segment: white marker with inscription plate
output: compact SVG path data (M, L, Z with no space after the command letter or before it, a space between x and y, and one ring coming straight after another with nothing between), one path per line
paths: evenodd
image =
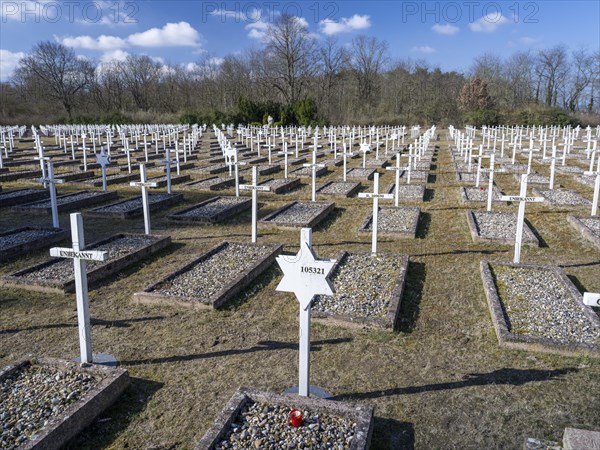
M504 172L504 169L494 169L495 163L495 155L493 152L490 156L490 165L489 169L481 169L478 171L485 173L489 173L488 178L489 183L488 186L487 209L487 211L491 211L492 208L494 173L499 172Z
M600 307L600 293L593 293L587 292L583 294L583 303L588 306L599 307Z
M520 202L517 219L517 225L514 256L513 263L520 263L520 258L522 238L526 203L537 203L545 201L543 197L526 197L528 175L522 173L521 180L520 196L501 196L501 201Z
M395 207L399 207L399 191L400 171L408 170L409 175L411 169L410 165L410 161L408 167L400 167L400 156L401 156L400 152L396 152L396 167L387 167L386 170L395 170L395 194L394 192Z
M588 171L584 172L584 175L591 176L595 175L597 177L595 178L594 191L592 205L591 216L596 216L597 214L599 200L600 194L600 158L598 158L596 171Z
M360 151L364 152L363 153L363 162L362 167L363 169L366 168L366 154L371 151L370 144L369 144L365 142L360 144Z
M64 248L56 247L50 249L50 257L67 258L73 259L75 280L80 346L80 353L81 363L93 363L90 317L89 312L88 292L86 268L86 261L106 261L108 257L108 252L104 251L85 250L84 234L82 218L80 213L72 213L70 216L72 240L73 248Z
M392 199L394 196L391 194L379 194L379 173L376 172L374 178L374 191L371 193L359 193L358 196L360 198L372 198L373 200L372 232L372 255L375 256L377 251L377 240L378 218L378 211L379 207L378 204L379 198L386 199Z
M54 179L54 173L53 164L48 160L48 176L45 178L41 178L40 182L44 183L44 185L49 184L52 218L54 228L59 228L59 220L55 184L59 183L64 183L64 179Z
M334 291L332 284L327 278L336 261L329 259L317 259L312 249L312 228L302 228L301 233L300 249L297 255L291 256L279 255L276 260L285 275L275 290L285 292L293 292L296 296L300 306L299 320L300 324L299 367L299 379L298 394L306 397L310 395L312 389L314 394L318 390L310 386L310 330L312 301L315 295L333 295ZM294 387L290 391L295 391Z
M326 166L323 164L317 164L316 159L316 150L313 150L312 164L303 164L303 167L308 167L312 169L312 202L316 202L316 172L317 168L322 168Z
M288 179L288 157L289 155L293 155L293 152L289 152L288 149L288 143L284 141L283 146L283 151L278 152L278 155L284 155L284 179Z
M147 191L149 187L157 187L157 182L148 182L146 175L146 166L142 163L140 166L140 182L130 182L130 186L134 186L141 187L142 191L142 200L144 217L145 231L145 235L151 235L150 211L149 208L148 191Z
M110 155L105 154L105 147L101 146L100 154L96 154L96 160L99 165L100 163L102 173L103 191L107 191L107 190L106 167L111 163L111 159Z
M252 185L239 185L240 190L252 190L252 243L256 243L257 241L257 191L270 191L270 186L262 186L258 185L258 169L255 165L252 169Z

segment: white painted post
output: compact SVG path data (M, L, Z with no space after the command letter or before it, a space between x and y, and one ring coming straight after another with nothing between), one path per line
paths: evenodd
M596 293L586 292L583 295L583 301L584 305L598 307L600 307L600 293Z
M522 173L521 180L520 196L502 196L501 201L519 201L519 206L517 220L517 225L514 256L513 262L518 264L520 261L521 247L526 203L533 202L544 202L544 197L526 197L528 175Z
M252 243L257 243L257 210L258 206L257 197L257 191L270 191L270 186L262 186L258 185L258 169L255 165L252 168L252 185L239 185L240 190L252 190Z
M149 187L156 187L158 183L154 182L148 182L146 175L146 166L142 163L140 166L140 182L130 182L130 186L134 186L141 187L142 193L142 200L144 216L145 232L146 235L150 235L151 233L150 212L149 208L148 191L147 191Z
M300 249L297 255L291 256L279 255L276 260L285 275L277 287L276 291L291 292L295 294L300 306L299 323L299 378L298 395L307 397L311 394L310 377L310 329L312 301L315 295L334 295L333 287L327 277L336 261L327 259L317 259L312 249L312 228L302 228L301 233Z
M600 158L598 158L596 171L588 171L584 172L584 175L591 176L596 175L594 189L592 204L591 216L595 216L597 215L599 199L600 195Z
M308 167L312 169L312 202L316 202L316 172L317 168L322 168L326 166L323 164L317 164L316 159L316 150L313 150L312 164L303 164L303 167Z
M178 166L178 161L174 160L171 160L170 155L170 148L167 147L165 151L166 152L165 157L166 155L165 160L160 161L166 164L166 169L167 189L167 193L170 194L172 193L171 176L171 164L175 162Z
M53 166L52 162L48 161L48 176L45 178L41 178L40 180L44 185L48 184L49 186L51 204L52 218L54 228L60 228L57 204L57 199L55 185L57 183L64 183L64 179L54 179L54 173Z
M372 229L372 256L376 256L377 248L378 217L378 211L379 207L378 204L379 198L388 199L392 199L394 195L390 194L379 194L379 173L376 172L374 178L374 189L372 193L359 193L358 196L360 198L373 198L373 206Z
M89 311L88 290L86 268L86 260L101 261L105 261L108 257L108 252L102 251L85 250L85 245L83 223L81 213L72 213L70 217L72 241L73 248L62 248L56 247L50 249L50 255L54 257L69 258L73 259L75 280L80 349L81 364L88 364L93 362L90 318Z
M101 165L102 176L103 186L103 191L107 192L107 190L106 167L111 163L111 159L110 155L106 155L105 152L103 145L101 148L100 154L96 154L96 159L97 163Z
M283 151L277 153L280 155L284 155L284 179L288 179L288 155L292 155L294 153L292 152L288 152L288 143L284 141L283 146Z
M556 158L557 160L556 153L556 147L554 146L553 145L552 150L551 165L550 170L550 174L549 189L552 190L554 189L555 172Z
M492 206L494 177L495 172L504 172L504 169L495 169L495 155L493 152L490 156L490 165L489 169L480 169L480 171L485 173L489 173L488 180L489 184L488 185L487 208L488 212L492 210Z
M360 151L364 152L363 153L363 162L362 167L363 169L366 168L366 155L370 150L370 146L369 144L365 142L360 144Z
M408 170L409 175L410 173L410 163L408 167L400 167L400 160L401 156L400 152L396 152L396 167L387 167L386 170L395 170L395 194L394 192L395 207L399 207L399 190L400 176L400 172L404 170Z

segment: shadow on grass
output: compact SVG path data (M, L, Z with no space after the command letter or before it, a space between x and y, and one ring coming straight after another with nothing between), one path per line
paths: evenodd
M131 378L131 384L113 405L107 409L89 426L64 446L64 450L78 450L102 448L108 448L115 440L146 407L148 403L156 393L162 388L164 384L159 382L138 378Z
M518 386L533 382L550 381L573 372L578 372L579 369L573 367L569 368L551 370L523 369L502 368L488 373L471 373L464 375L462 380L458 381L440 383L418 386L401 387L360 393L353 393L334 396L334 400L354 401L402 395L418 394L428 392L442 391L476 386L499 385L505 385Z
M325 231L329 229L341 216L347 209L344 208L335 207L332 212L328 214L326 218L314 227L314 231Z
M425 191L423 201L426 202L431 202L434 198L435 194L435 190L433 189L426 188Z
M579 291L580 293L587 292L589 291L585 288L585 287L575 275L567 275L567 276L569 279L575 286Z
M131 327L133 323L161 320L167 318L164 316L153 316L149 317L145 317L130 319L111 320L95 319L91 318L90 321L92 326L103 326L106 328L116 327L114 328L126 328ZM0 330L0 335L5 334L12 334L24 331L32 331L48 329L69 328L78 327L77 321L71 324L61 323L55 324L33 325L28 327L2 330Z
M427 212L421 211L420 214L417 226L417 229L415 237L418 239L425 239L430 227L431 221L431 214Z
M399 321L397 327L399 331L409 333L414 330L420 311L420 305L423 294L423 287L425 282L426 268L424 263L410 261L408 265L406 285L401 304L399 316Z
M415 446L414 424L407 422L403 422L389 418L381 418L374 416L374 422L373 439L371 445L371 449L394 449L413 450Z
M538 240L539 242L539 247L542 248L549 248L548 244L547 243L536 229L529 221L526 217L524 221Z
M437 179L437 174L435 174L429 173L427 179L427 183L434 184L432 183L436 183Z
M596 261L594 261L586 263L565 264L558 265L562 268L573 267L586 267L591 266L600 265L600 260Z
M120 367L145 364L157 364L175 362L191 361L195 360L230 356L234 355L247 354L263 351L290 350L298 350L298 342L281 342L267 340L269 341L259 341L255 346L244 349L235 349L195 354L163 357L134 360L128 360L120 361ZM338 338L315 341L311 342L311 352L320 351L323 345L329 345L352 342L354 338Z
M438 256L448 255L452 254L456 255L465 254L476 254L478 253L483 255L487 255L499 253L507 253L513 250L451 250L453 251L441 252L437 252L417 254L411 254L412 257Z

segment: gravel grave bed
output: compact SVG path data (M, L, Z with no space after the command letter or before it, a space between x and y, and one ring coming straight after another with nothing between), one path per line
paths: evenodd
M335 294L331 296L319 295L315 297L312 308L316 311L338 315L363 318L383 317L388 314L393 293L396 287L396 281L401 272L405 270L405 260L401 255L389 254L379 254L374 257L369 254L349 253L340 264L336 264L329 277L333 284Z
M38 239L42 238L56 235L58 230L54 229L27 229L8 234L0 234L0 251L1 251L19 244Z
M516 163L514 164L503 164L502 167L503 171L509 173L526 173L527 171L527 165L525 164Z
M93 198L105 194L104 192L97 192L88 191L74 194L70 194L62 196L58 196L56 200L57 202L57 206L66 205L72 202ZM51 208L51 200L46 200L44 201L40 201L27 205L23 205L22 208L41 209Z
M0 380L0 436L0 449L16 449L45 427L50 419L60 414L70 405L78 400L97 384L98 380L88 374L84 374L72 369L62 370L52 367L33 365L29 364L17 370Z
M193 188L203 190L216 190L227 189L228 187L235 186L235 177L216 177L194 182L186 183L185 187ZM239 176L239 183L244 180Z
M224 438L215 446L215 450L246 449L333 449L345 450L349 449L354 437L356 423L349 419L314 412L309 409L301 409L303 420L302 427L292 427L289 423L290 408L285 406L249 401L241 410L232 422Z
M420 212L419 208L408 206L401 206L397 208L393 207L380 207L378 215L378 232L396 234L409 235L414 237ZM361 231L372 232L372 213L361 228Z
M311 221L316 216L322 212L324 208L324 204L320 203L304 202L295 202L293 205L285 209L275 216L270 218L268 222L274 222L280 224L284 224L288 223L292 224L297 223L305 223Z
M488 196L488 186L482 187L483 189L478 188L474 187L465 187L461 188L461 192L463 196L464 201L477 202L487 202ZM492 192L492 201L500 201L501 193L499 189L494 186Z
M530 184L541 184L548 185L550 181L550 177L540 174L534 173L530 173L527 179L529 185ZM520 183L521 179L521 175L519 174L515 174L514 177L516 181ZM556 178L555 180L555 185L556 183Z
M313 171L312 167L300 167L302 168L295 169L288 172L289 175L300 177L312 177ZM324 176L327 172L327 167L317 167L315 173L317 177Z
M457 172L456 177L458 182L472 183L476 183L477 179L477 175L475 172L471 173L465 172ZM481 173L479 178L480 182L485 182L487 183L489 179L487 175L485 173ZM411 173L411 177L412 179L412 175Z
M346 173L346 176L350 178L371 179L373 179L375 171L375 169L363 168L351 168L353 169L349 169Z
M0 191L0 202L17 197L28 196L26 195L36 194L42 192L48 192L44 189L16 189L18 190L4 191Z
M500 299L504 306L510 331L517 334L532 335L546 338L562 342L589 343L600 343L600 329L593 326L589 319L580 308L575 308L570 294L562 281L553 271L537 269L526 267L502 266L492 266L492 271L495 277Z
M360 187L360 182L329 182L316 190L317 194L336 195L340 195L349 196L356 192Z
M573 179L578 182L585 185L592 187L596 186L595 185L596 176L594 175L579 175L581 176L577 176Z
M517 213L510 212L486 211L468 211L474 221L478 237L485 239L502 240L508 243L515 243L517 224ZM528 223L524 223L523 230L522 242L538 245L538 240L527 224Z
M106 176L107 183L111 181L116 181L124 182L128 181L133 178L134 175L124 175L121 173L111 174ZM82 183L87 184L98 185L102 186L103 179L101 175L100 177L95 177L80 181Z
M144 207L143 206L142 197L140 196L121 202L103 207L95 208L93 212L123 212ZM169 198L171 195L167 193L161 193L157 194L149 194L148 199L149 205L163 201Z
M425 192L425 188L423 185L403 184L399 184L399 201L406 200L417 200L422 201L424 197ZM395 183L391 183L387 188L386 193L395 194Z
M174 213L179 217L191 217L195 218L200 217L210 217L222 212L234 206L242 204L248 201L248 197L218 197L217 200L207 203L205 203L197 207L178 213Z
M537 195L544 197L545 201L553 205L570 205L574 206L578 205L587 206L591 206L591 201L585 198L578 193L570 190L564 189L544 190L534 189L533 192Z
M600 238L600 217L593 217L589 216L591 217L578 217L578 218L592 233Z
M568 174L581 174L585 171L582 168L574 166L556 166L555 168L557 172Z
M101 266L110 264L113 261L136 251L154 242L154 239L144 236L130 236L122 236L112 241L99 245L86 246L86 250L95 249L108 252L108 256L106 261L87 261L86 264L87 273ZM74 277L73 270L73 261L70 259L56 258L49 264L32 271L21 274L17 278L24 279L63 282L70 280Z
M49 191L46 189L18 189L14 190L0 191L0 207L7 207L12 206L23 203L31 202L49 197Z
M263 258L273 252L273 247L256 245L245 245L234 243L228 243L223 248L209 257L200 261L192 267L161 283L159 287L150 291L167 296L178 296L200 298L209 298L217 294L229 283L247 269L253 266L258 259Z

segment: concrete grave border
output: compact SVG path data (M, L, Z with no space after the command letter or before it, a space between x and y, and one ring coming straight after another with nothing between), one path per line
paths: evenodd
M112 175L118 175L116 174L107 174L106 185L121 184L130 181L139 179L139 174L127 174L112 178L108 178ZM103 185L102 177L97 177L95 176L90 179L79 181L80 184L97 187L102 187Z
M166 236L150 235L150 236L125 233L119 233L102 240L86 245L86 249L90 249L95 248L102 249L102 245L123 237L134 236L142 236L154 241L137 250L107 263L101 265L95 269L87 272L88 285L119 272L149 256L167 247L171 244L171 236ZM0 285L22 289L41 292L62 293L68 293L75 292L75 281L74 276L66 281L43 280L37 279L22 279L20 276L43 268L55 262L59 258L50 258L43 262L20 270L9 275L4 276L0 281Z
M425 185L421 184L412 184L400 183L400 190L404 186L411 186L415 187L420 188L421 193L420 197L408 197L400 195L400 199L399 197L400 202L411 201L424 202L425 194L426 190ZM395 194L395 182L391 182L393 183L388 184L383 193L391 194Z
M28 440L16 449L21 450L38 449L55 450L60 448L89 425L105 410L114 403L130 384L130 378L126 369L92 364L86 367L81 367L79 363L53 358L37 358L30 356L4 368L0 369L0 379L3 379L28 364L56 367L60 369L72 369L101 378L99 382L82 397L67 408L63 412L49 420L48 424L35 435L33 440Z
M171 175L171 185L175 185L183 183L190 181L191 177L188 175ZM157 188L163 188L167 187L167 180L165 179L161 180L157 180L157 178L161 178L166 175L159 175L157 176L153 176L148 178L148 182L157 182Z
M467 193L467 188L478 189L470 186L466 187L462 186L458 189L460 189L460 199L461 203L465 204L469 204L476 203L483 204L487 203L487 191L486 194L486 198L482 200L473 200L468 198ZM494 185L492 190L499 195L503 195L501 191L498 187ZM503 202L498 198L492 198L492 203ZM483 189L486 191L488 190L488 185L487 182Z
M287 228L295 228L299 227L308 228L313 228L326 218L331 213L335 207L335 202L327 203L321 203L317 202L313 203L323 206L320 212L307 222L284 222L286 223L277 222L276 217L283 213L297 203L308 203L310 202L294 201L287 204L264 217L257 222L262 225L272 225Z
M308 409L317 413L352 419L356 424L354 436L349 450L369 450L374 426L373 408L365 405L354 406L348 403L321 399L314 397L303 397L292 394L281 394L240 387L233 395L217 418L214 423L195 446L193 450L214 450L216 446L225 436L231 424L245 405L251 401L256 402L287 406L291 408Z
M15 181L19 180L23 178L41 177L42 175L41 170L23 170L25 171L9 172L0 175L0 182L6 182ZM9 163L5 163L6 166Z
M186 189L204 191L210 190L215 191L229 188L235 186L235 176L230 177L232 178L222 179L224 177L214 176L204 179L191 181L184 184L181 188ZM200 183L206 182L211 180L215 180L216 181L207 188L198 188L196 185ZM239 176L239 183L243 182L243 177Z
M347 182L341 181L329 181L324 184L320 187L316 189L316 193L320 195L334 196L345 197L349 198L356 194L360 190L361 186L361 182L345 181ZM342 193L330 193L322 192L323 189L330 185L335 183L336 184L345 184L350 185L346 192Z
M363 169L362 167L352 167L354 168L349 168L346 173L346 177L349 178L356 179L360 179L373 180L376 169L371 169L367 168ZM357 171L361 170L359 171L366 171L364 172L368 175L356 175Z
M543 204L554 208L561 208L565 207L578 208L584 208L586 209L592 207L592 202L590 201L577 191L575 190L563 188L559 190L570 191L570 192L579 196L588 202L587 204L558 203L552 201L541 192L548 190L550 190L546 187L542 189L535 187L532 189L533 195L544 197L544 201ZM557 186L555 183L555 191L560 189L556 189Z
M496 261L481 260L480 265L480 270L490 313L497 337L500 346L514 349L559 354L567 356L580 356L585 355L600 358L600 344L566 343L549 338L518 334L510 331L506 316L506 311L499 295L490 266L503 266L527 268L535 270L547 270L557 275L569 293L574 307L580 308L593 326L600 328L600 319L590 307L583 304L582 295L560 267L555 266L524 264L518 264Z
M236 295L241 292L248 286L272 264L277 256L281 253L283 246L268 245L273 249L272 252L258 260L250 267L242 272L235 278L223 287L221 291L206 299L195 297L166 295L153 292L164 283L169 281L183 273L193 269L196 265L208 259L222 250L230 243L225 241L214 247L182 267L166 276L157 282L147 287L142 291L133 294L133 300L135 304L169 305L183 306L196 309L218 309L222 307ZM256 244L244 244L250 246L258 244Z
M320 311L312 308L311 312L312 317L315 322L345 327L373 327L393 331L396 327L397 322L399 318L404 290L408 271L409 260L409 256L383 252L377 256L392 256L402 258L401 269L395 283L387 313L384 317L357 317ZM360 254L360 252L354 252L342 251L338 256L336 263L332 270L332 274L351 254Z
M596 247L600 248L600 236L595 235L579 218L590 218L594 216L576 216L568 213L567 218L568 222L577 230L579 231L584 238L592 242ZM600 218L596 219L600 220Z
M288 171L288 175L293 177L306 178L312 178L312 168L306 167L300 167L295 169ZM316 167L316 177L320 177L325 175L329 172L327 167ZM310 172L304 175L302 172Z
M503 238L485 238L481 236L475 220L474 213L479 212L488 214L505 213L504 211L493 211L489 212L485 211L481 211L467 210L466 212L469 229L472 238L474 242L479 242L496 243L510 245L515 245L516 236L509 239ZM522 244L537 247L539 247L539 240L531 228L526 218L525 217L523 227L524 231L523 235ZM531 233L532 239L528 238L526 230L527 230Z
M252 204L251 198L242 197L238 197L216 196L218 197L213 197L187 208L175 212L166 216L169 221L174 223L189 224L213 224L222 222L238 214L251 208ZM228 207L210 216L200 217L186 217L181 215L192 210L198 209L209 204L217 201L222 198L239 198L242 202Z
M0 232L0 237L25 231L42 230L52 231L53 235L44 235L28 241L17 244L0 251L0 263L16 257L44 248L61 241L67 237L69 233L67 231L60 228L31 227L27 226L9 230L4 232Z
M380 206L378 211L384 210L409 209L418 212L413 219L412 225L408 232L399 232L387 231L381 227L380 223L378 229L378 234L381 235L411 238L416 238L416 235L421 211L419 207L413 206L402 205L397 208L392 206ZM372 221L374 213L370 212L366 219L362 223L358 231L361 233L370 233L373 231L367 228Z
M275 188L271 188L271 191L266 191L262 194L283 194L291 191L301 186L301 182L299 178L287 178L287 182ZM273 177L263 181L258 184L260 185L268 185L269 181L274 181Z

